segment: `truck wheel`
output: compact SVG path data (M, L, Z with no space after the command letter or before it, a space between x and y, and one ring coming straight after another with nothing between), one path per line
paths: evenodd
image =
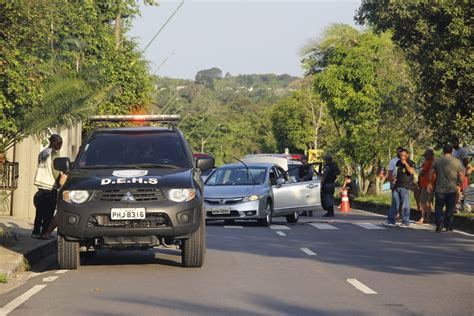
M62 236L58 234L58 264L60 269L77 269L80 265L80 261L79 242L72 241L68 241Z
M182 259L182 267L202 267L206 250L205 238L205 230L204 219L201 219L201 223L197 231L194 232L189 239L182 240L182 251L181 255Z
M285 216L288 223L297 223L299 219L300 214L298 214L300 213L296 211L291 214Z
M263 219L259 219L258 222L260 225L265 226L269 226L272 224L273 218L273 211L272 206L270 202L267 202L266 213L266 217Z

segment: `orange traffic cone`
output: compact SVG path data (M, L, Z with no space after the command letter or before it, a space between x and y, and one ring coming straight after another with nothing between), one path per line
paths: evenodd
M343 212L350 212L350 205L349 201L348 194L347 190L343 189L341 192L341 200L340 211Z

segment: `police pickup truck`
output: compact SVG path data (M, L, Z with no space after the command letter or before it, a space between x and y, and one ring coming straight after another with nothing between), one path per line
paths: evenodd
M97 122L115 122L138 121L152 126L142 127L99 128L93 131L86 139L73 163L67 158L57 158L54 162L55 169L68 174L67 182L59 189L57 208L58 236L58 264L61 269L76 269L80 264L80 252L85 250L94 251L104 248L126 249L131 248L146 249L157 246L176 246L181 249L182 263L183 267L202 267L206 250L205 239L205 217L203 211L203 185L200 172L214 167L214 159L210 157L193 159L191 150L181 131L172 125L181 118L174 115L148 115L138 116L124 115L122 116L96 116L91 119ZM153 127L156 122L170 126Z

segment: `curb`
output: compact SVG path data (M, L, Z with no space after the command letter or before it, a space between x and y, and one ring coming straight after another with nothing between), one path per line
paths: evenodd
M18 254L14 260L14 261L7 264L5 269L2 269L1 272L5 274L8 280L9 279L16 274L23 271L28 270L31 266L35 264L44 258L56 252L57 250L57 245L56 240L51 240L23 254Z

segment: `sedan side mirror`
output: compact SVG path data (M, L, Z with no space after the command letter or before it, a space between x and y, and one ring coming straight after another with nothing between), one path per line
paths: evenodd
M62 157L54 159L54 168L59 171L66 173L70 170L70 167L71 163L69 158L65 157Z
M215 164L215 159L212 157L201 157L196 159L196 168L200 169L202 171L206 171L210 169L214 168Z

